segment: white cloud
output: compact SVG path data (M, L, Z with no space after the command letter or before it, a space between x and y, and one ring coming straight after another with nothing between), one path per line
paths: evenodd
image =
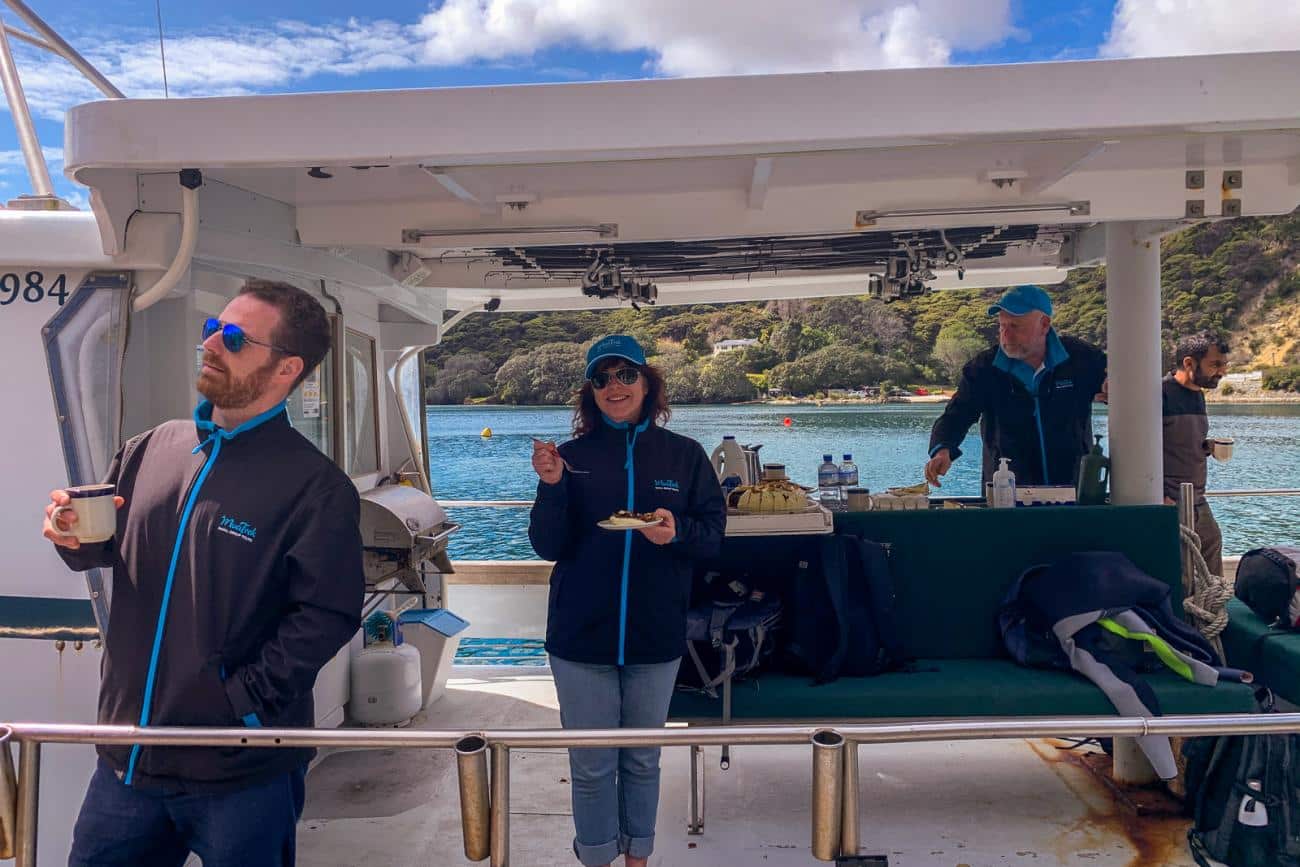
M341 75L413 66L420 51L420 40L410 27L386 20L367 22L352 20L340 25L320 26L291 21L281 22L266 30L247 29L200 35L190 34L166 40L168 90L172 96L214 96L276 90L324 72ZM61 120L66 109L80 102L103 98L100 92L66 62L18 45L19 70L32 111L52 120ZM107 39L82 51L100 72L131 98L164 96L163 76L156 38L142 35L139 39Z
M18 149L0 150L0 175L4 175L19 172L25 172L25 158L22 150ZM43 147L41 149L47 165L53 170L62 165L63 159L63 148Z
M1216 53L1300 49L1300 4L1292 0L1236 0L1230 3L1223 0L1118 0L1108 39L1101 51L1103 56L1168 56Z
M168 84L172 96L212 96L283 90L319 74L348 76L372 71L482 63L530 64L541 51L566 48L646 53L648 73L672 76L940 65L948 63L953 51L981 49L1017 35L1011 20L1011 0L444 0L415 23L353 20L325 25L282 20L266 28L231 28L169 37L166 44ZM163 97L163 78L155 34L140 32L96 35L97 40L76 40L89 60L128 97ZM17 42L20 72L32 111L57 122L72 105L103 96L69 64ZM598 69L558 77L597 77Z
M676 76L944 65L954 51L984 48L1014 36L1009 0L621 0L446 0L417 24L417 31L427 39L423 59L437 66L527 57L550 48L576 44L591 50L644 51L650 55L653 73Z

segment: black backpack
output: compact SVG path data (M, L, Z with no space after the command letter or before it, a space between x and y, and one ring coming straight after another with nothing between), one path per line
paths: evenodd
M776 635L782 624L782 608L779 598L745 575L730 577L709 573L701 600L687 612L686 652L675 679L679 688L703 692L716 699L719 689L760 671L773 654Z
M1297 593L1297 565L1300 561L1300 548L1280 546L1254 549L1242 555L1236 572L1235 594L1268 624L1293 629L1300 628L1300 624L1289 613L1289 608Z
M791 669L812 675L817 683L827 683L841 676L870 676L902 666L903 650L895 613L895 591L884 546L853 535L823 536L816 558L801 562L788 601L790 626L787 656Z
M1193 825L1187 834L1192 855L1201 867L1214 867L1210 859L1234 867L1300 867L1300 774L1300 734L1273 734L1189 739L1182 749L1186 760L1187 802L1193 810Z

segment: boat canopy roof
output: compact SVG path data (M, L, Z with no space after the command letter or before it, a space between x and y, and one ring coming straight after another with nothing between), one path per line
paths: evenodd
M1097 230L1113 220L1151 223L1153 233L1201 219L1290 212L1300 200L1300 51L1195 57L619 82L181 99L108 99L74 107L66 122L66 172L89 188L106 256L122 254L133 214L181 211L176 172L191 167L202 171L200 259L230 257L238 237L319 251L436 298L439 307L507 310L585 308L649 299L656 289L661 303L865 293L876 274L878 291L1059 282L1070 268L1098 261L1105 247Z

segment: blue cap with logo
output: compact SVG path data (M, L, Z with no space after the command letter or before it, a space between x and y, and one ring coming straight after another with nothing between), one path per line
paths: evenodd
M639 366L646 366L646 357L643 349L636 339L627 335L615 334L604 337L591 346L587 353L585 377L589 379L595 373L597 365L603 360L611 357L621 358Z
M1047 293L1040 287L1032 285L1022 285L1013 288L1004 293L999 300L988 308L988 315L995 315L1002 310L1014 316L1020 316L1035 310L1042 312L1047 316L1051 318L1053 311L1052 303Z

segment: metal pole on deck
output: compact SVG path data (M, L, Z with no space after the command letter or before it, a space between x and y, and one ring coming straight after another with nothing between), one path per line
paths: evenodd
M1196 526L1195 515L1195 492L1193 483L1180 483L1179 496L1177 502L1180 525L1195 533ZM1194 588L1194 560L1193 555L1189 547L1182 544L1180 535L1180 544L1182 567L1182 582L1184 599L1191 596Z
M843 766L842 810L840 846L840 857L857 857L860 846L859 823L859 794L860 790L858 757L859 743L851 739L846 739L844 747Z
M12 727L0 725L0 860L15 858L17 818L17 788L16 777L9 743L13 733Z
M510 789L509 766L509 747L494 743L490 747L491 756L490 829L490 867L509 867L509 811Z
M1160 260L1159 233L1139 222L1112 222L1106 224L1107 308L1107 343L1109 386L1109 443L1111 466L1111 502L1117 504L1159 504L1163 502L1160 299ZM1116 782L1137 784L1155 781L1156 775L1134 739L1115 738L1113 769Z
M823 861L834 861L840 853L843 782L843 758L845 739L838 732L829 729L816 732L812 737L813 759L811 816L812 820L811 849L814 858Z
M490 856L490 818L489 777L486 739L480 735L469 735L457 742L455 749L457 764L464 852L468 861L477 862Z
M20 743L20 763L18 773L18 800L15 867L37 867L37 839L41 743L31 739L23 739Z

